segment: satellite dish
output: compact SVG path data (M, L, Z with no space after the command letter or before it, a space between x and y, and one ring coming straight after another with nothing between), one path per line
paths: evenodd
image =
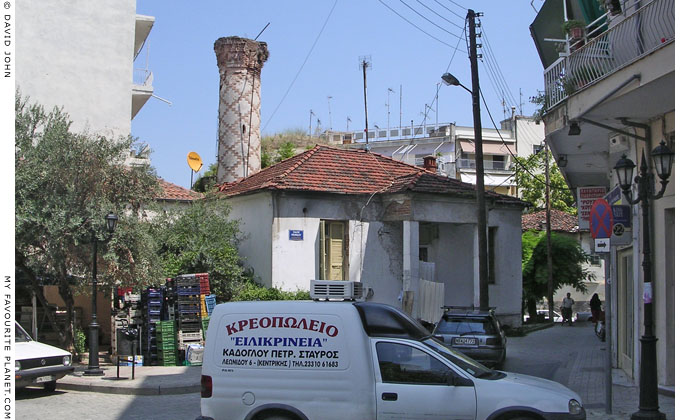
M201 168L203 164L201 157L195 152L189 152L187 156L187 162L189 166L194 172L198 172Z

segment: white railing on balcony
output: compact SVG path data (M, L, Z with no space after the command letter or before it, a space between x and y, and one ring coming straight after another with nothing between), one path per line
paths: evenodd
M587 41L582 47L559 59L544 71L546 108L550 109L566 98L579 90L675 40L675 0L655 0L647 4L599 35Z
M147 69L143 69L139 68L140 69L134 69L133 78L133 83L137 85L144 86L151 86L153 81L153 73Z
M506 161L502 161L484 160L484 169L494 171L514 171L514 164L510 163ZM474 159L460 159L458 162L458 167L462 169L476 169L476 163Z

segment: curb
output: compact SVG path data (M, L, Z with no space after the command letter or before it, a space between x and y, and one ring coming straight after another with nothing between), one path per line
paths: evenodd
M176 395L183 394L200 393L201 389L201 385L185 385L170 387L161 386L157 387L148 387L144 388L130 387L121 387L104 385L88 384L80 384L57 381L57 389L77 391L88 392L93 392L110 394L129 395Z

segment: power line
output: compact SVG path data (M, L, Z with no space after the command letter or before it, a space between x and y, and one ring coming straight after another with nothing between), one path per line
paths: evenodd
M319 32L307 55L304 60L297 73L288 87L285 93L278 104L266 123L263 128L265 131L272 119L282 104L304 67L322 34L339 0L335 0L335 1Z
M419 0L415 0L419 3L424 7L442 19L453 25L460 29L464 30L464 27L461 27L448 19L431 8L423 3Z
M539 178L530 172L525 166L521 164L517 158L510 149L505 141L502 136L499 129L498 129L484 97L483 93L480 88L480 93L481 97L491 121L501 140L504 145L515 162L526 172L534 179L542 184L546 187L547 184ZM563 188L552 185L549 185L550 188L559 190L564 191L570 191L572 194L572 189L568 188Z
M434 0L435 2L452 14L464 20L467 17L459 15L456 13L452 11L452 10L445 6L437 0Z
M399 13L381 0L378 0L380 3L411 25L428 36L444 45L454 49L457 48L447 43L432 35L427 32L406 18ZM464 51L460 50L465 53L468 51Z
M418 15L433 25L447 33L455 37L460 38L459 36L454 33L447 30L434 22L410 6L402 0L400 0L400 2L411 10Z

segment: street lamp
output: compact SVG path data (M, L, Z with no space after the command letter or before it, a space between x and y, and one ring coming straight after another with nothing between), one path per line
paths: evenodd
M659 193L653 195L654 175L648 172L646 158L643 151L640 166L640 173L634 180L638 185L638 196L634 201L630 190L633 182L633 170L636 165L624 155L616 164L614 168L617 174L620 186L628 202L633 205L641 202L643 237L643 260L642 264L644 285L643 291L644 309L644 335L640 338L641 346L639 411L631 415L631 419L666 419L665 414L659 412L657 375L656 338L653 331L653 284L650 253L651 253L649 219L649 201L661 198L665 191L672 169L674 154L665 144L664 140L651 152L657 174L661 180L662 189Z
M92 320L89 326L89 365L83 374L87 376L101 376L105 374L99 366L98 343L99 345L99 325L97 319L97 251L98 241L95 230L93 232L93 265L92 288ZM111 212L105 218L107 230L111 234L113 233L118 220L118 216Z

